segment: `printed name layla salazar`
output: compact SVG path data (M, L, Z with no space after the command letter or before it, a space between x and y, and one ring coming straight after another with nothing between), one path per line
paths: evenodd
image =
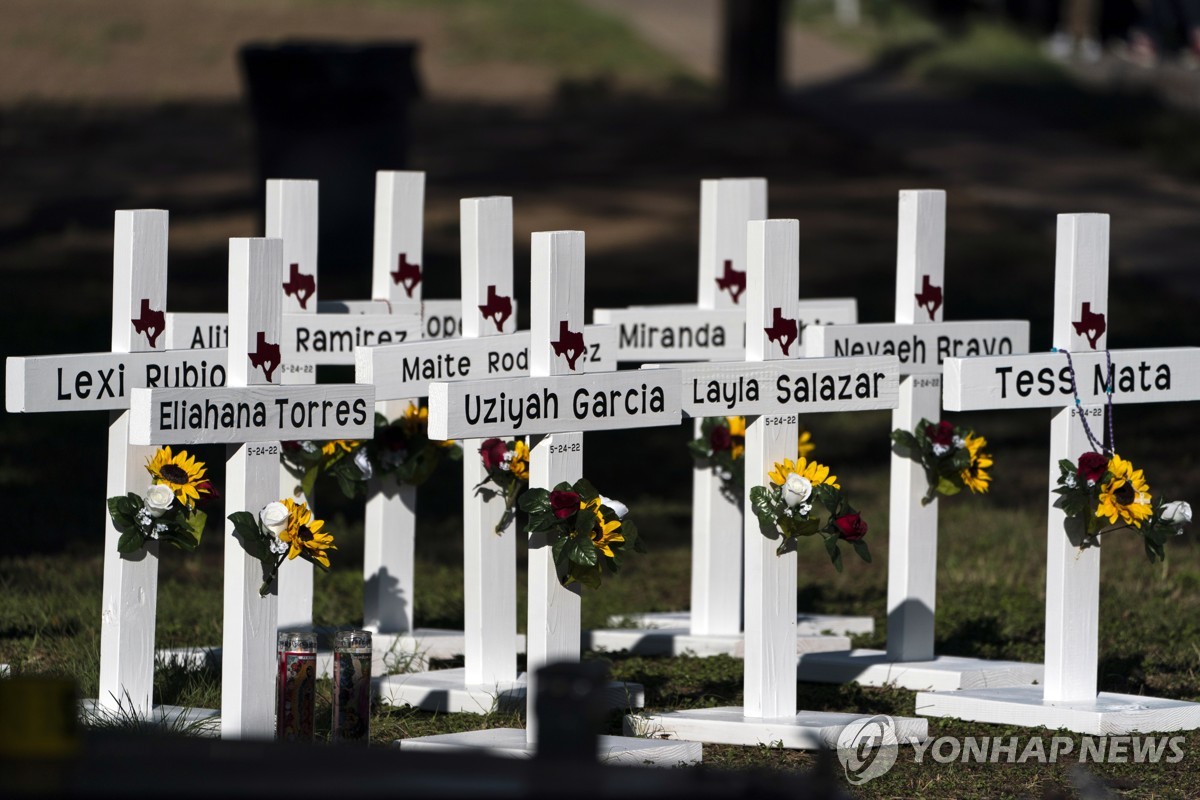
M295 401L285 398L274 399L270 407L264 401L222 401L206 400L194 402L183 400L162 401L158 405L159 428L164 431L253 429L264 429L271 426L281 430L354 425L366 425L369 410L367 399L343 400L315 400Z
M465 416L468 425L510 423L518 429L525 420L560 419L560 399L557 392L544 388L540 394L535 392L523 397L510 397L503 391L496 398L467 393L465 397ZM576 420L597 419L665 412L665 394L662 386L642 386L623 389L595 389L579 388L573 395L570 410Z

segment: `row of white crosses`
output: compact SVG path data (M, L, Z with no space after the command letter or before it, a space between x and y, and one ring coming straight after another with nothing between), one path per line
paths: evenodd
M474 440L495 436L536 436L530 459L530 486L551 489L562 481L573 482L583 475L582 431L672 425L680 420L680 386L678 373L609 372L589 374L578 349L586 344L584 321L584 235L577 231L533 234L529 377L456 382L434 382L430 387L430 436ZM527 644L528 679L526 729L496 729L402 740L401 749L426 750L473 748L517 754L531 753L539 728L535 705L537 669L550 663L579 661L581 644L579 586L563 586L546 536L530 536ZM601 760L670 764L700 761L702 751L698 743L605 736L598 742ZM536 402L536 414L487 414L484 409L513 407L532 412ZM597 395L605 401L601 406L592 405Z
M734 360L746 357L746 223L767 217L767 180L760 178L703 180L701 186L699 273L699 302L694 306L641 306L622 309L597 309L594 314L595 321L619 325L618 360L637 363ZM634 629L606 629L587 632L586 640L591 647L646 653L742 654L742 549L743 507L723 490L722 479L711 469L699 465L693 470L691 611L627 614L639 627ZM799 613L797 642L800 652L848 650L850 641L844 634L873 632L873 618ZM855 322L857 302L851 298L818 300L804 299L796 306L801 333L808 324ZM694 431L699 436L702 419L695 420ZM717 408L712 414L723 416L732 412Z
M1081 520L1069 520L1051 493L1056 486L1060 459L1075 461L1091 448L1081 420L1090 418L1093 431L1103 428L1105 420L1106 386L1112 381L1111 401L1116 404L1200 401L1200 348L1117 350L1107 354L1108 305L1109 217L1103 214L1071 214L1058 216L1052 341L1057 352L946 360L944 403L949 410L1052 408L1048 499L1045 673L1044 686L967 689L959 692L918 692L917 713L1001 724L1065 728L1079 733L1102 734L1200 729L1200 704L1150 697L1097 692L1099 617L1100 546L1084 546ZM1075 369L1072 377L1067 352ZM1078 403L1071 389L1077 385Z
M910 190L900 192L898 230L895 323L810 327L804 347L807 356L856 355L866 353L893 353L899 356L901 375L899 406L892 413L892 428L913 431L923 418L936 423L940 419L942 366L945 358L971 353L1028 353L1029 325L1023 321L944 321L946 196L941 190ZM803 654L797 674L801 680L836 682L854 681L873 686L896 685L913 690L974 688L1033 684L1042 682L1042 665L935 655L935 631L938 501L922 505L928 482L921 464L893 452L890 479L887 650L860 650Z
M530 332L515 332L512 224L512 199L506 196L461 200L462 300L461 314L463 338L358 349L356 380L375 386L377 398L427 396L432 382L529 375L530 364ZM405 703L428 710L486 712L498 701L507 704L525 697L525 677L516 673L516 655L524 640L516 634L516 525L498 535L494 530L504 510L500 498L485 499L474 490L487 476L478 452L483 439L464 440L463 510L464 514L464 668L394 675L379 682L379 696L394 704ZM568 354L591 369L612 370L615 329L589 325L583 332L587 346ZM611 700L617 707L641 706L642 690L634 684L614 684Z
M151 481L145 467L155 448L131 444L129 410L132 390L149 385L221 386L226 382L227 358L225 350L167 351L166 322L168 213L162 210L116 211L114 231L111 352L8 358L6 362L6 409L10 412L60 412L104 410L110 412L106 488L108 496L144 493ZM152 708L159 544L153 540L136 553L118 554L119 532L105 512L99 687L98 700L88 708L101 715L197 720L213 716L211 712L170 707Z
M691 416L713 416L724 403L708 401L707 387L717 385L723 395L737 398L729 412L747 416L744 505L748 507L751 487L768 485L773 464L797 457L798 417L810 413L896 408L898 393L898 368L895 356L811 359L797 358L799 273L799 226L797 220L767 220L748 222L746 362L682 365L684 411ZM745 639L744 705L626 717L626 732L705 742L746 745L780 743L787 748L819 748L836 744L843 730L860 716L846 713L797 712L796 651L797 623L797 553L777 554L778 530L763 525L754 514L745 514L743 523ZM928 730L925 719L896 718L896 733L900 742L923 741ZM801 542L797 550L811 559L824 558L812 542Z
M129 436L135 443L188 445L219 443L227 444L225 510L247 510L256 516L266 504L280 499L279 464L280 440L362 438L373 435L373 389L354 385L283 385L280 380L282 320L283 243L281 239L230 239L227 387L211 388L135 389L131 401ZM265 738L274 734L274 696L278 600L276 587L261 597L262 564L237 546L231 522L225 522L221 727L224 738Z

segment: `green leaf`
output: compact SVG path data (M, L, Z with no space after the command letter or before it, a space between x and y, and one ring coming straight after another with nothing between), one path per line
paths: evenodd
M819 501L831 515L838 515L843 498L840 490L828 484L818 484L813 487L813 491Z
M762 524L774 526L777 514L774 503L773 491L761 486L751 487L750 494L751 509Z
M687 446L690 453L698 460L706 463L709 458L709 450L707 442L702 440L697 439L689 442Z
M915 437L910 432L900 429L896 429L891 434L891 439L893 443L893 448L896 453L904 457L914 460L920 461L921 448Z
M851 543L855 551L862 560L869 563L872 561L871 555L866 541L861 539Z
M531 514L550 510L549 496L550 492L543 488L536 488L525 491L518 499L518 506L521 510Z
M843 565L837 537L833 536L828 536L824 541L826 549L835 568L839 572L843 572Z
M199 545L206 522L207 518L206 512L197 509L187 517L186 524L187 530L195 545Z
M1065 473L1076 473L1076 465L1068 459L1062 459L1058 462L1061 470Z
M599 551L594 546L589 537L579 536L570 539L566 549L567 556L570 561L577 564L595 567L598 562Z
M600 497L599 493L587 479L581 478L575 482L572 490L579 494L582 500L589 502L594 499Z
M938 481L936 487L936 491L941 494L949 496L957 494L962 491L962 487L949 478L941 477Z
M135 553L143 547L144 539L140 532L136 530L130 530L125 532L119 537L117 548L119 553L124 554Z
M579 510L575 514L573 527L576 533L580 535L589 537L596 524L596 520L594 514L590 511Z

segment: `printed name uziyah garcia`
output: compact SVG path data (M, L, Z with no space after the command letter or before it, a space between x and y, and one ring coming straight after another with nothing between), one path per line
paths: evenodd
M10 357L6 366L6 409L11 412L38 412L80 410L121 410L129 407L129 392L136 388L219 388L226 384L226 350L204 350L200 351L151 351L131 353L102 353L33 357Z
M744 415L894 408L898 397L898 364L894 357L868 357L848 359L814 359L680 365L684 386L683 409L688 416Z
M679 373L673 370L653 370L530 378L499 379L486 381L436 382L429 386L429 430L431 438L442 439L647 427L663 425L680 419L681 386Z
M340 439L369 438L373 433L374 387L332 384L311 386L265 385L241 388L231 387L215 390L161 390L139 389L133 391L130 406L130 438L138 444L263 442L294 439Z
M811 357L894 356L899 360L901 374L937 373L946 358L1018 354L1028 352L1029 326L1026 321L986 321L909 324L858 324L808 328L805 332L805 355Z

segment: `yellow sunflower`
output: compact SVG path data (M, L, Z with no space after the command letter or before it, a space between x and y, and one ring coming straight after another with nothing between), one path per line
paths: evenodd
M785 483L789 474L794 473L809 480L814 486L820 484L827 484L840 489L836 476L830 475L830 468L815 461L808 461L805 457L801 457L794 463L789 459L785 459L781 462L776 462L773 470L768 473L769 478L774 485L781 486Z
M336 454L340 450L349 453L361 443L356 440L334 440L325 442L322 446L322 455L326 457L330 457Z
M987 446L987 440L981 436L974 436L973 432L967 434L963 442L970 455L970 465L960 473L964 485L973 493L987 493L991 478L985 470L993 465L993 459L989 453L983 452L983 448Z
M807 430L801 429L799 433L798 444L798 456L805 457L815 449L815 445L812 441L812 434Z
M291 498L286 498L282 501L289 511L288 527L279 535L280 540L290 545L287 557L290 561L305 552L315 561L327 568L331 565L326 551L337 549L332 535L320 532L325 521L314 519L311 511L304 502L297 503Z
M529 459L530 453L529 448L524 440L517 440L514 445L513 456L509 463L509 467L512 475L520 480L525 481L529 481Z
M155 483L168 486L182 504L189 508L193 508L201 493L200 487L207 469L204 462L198 461L184 450L173 456L170 446L166 446L159 449L147 463L146 467L154 479Z
M424 433L427 429L428 423L428 408L424 406L419 406L410 402L401 419L401 425L406 434L411 437L415 433L420 432Z
M601 503L600 498L596 498L589 502L580 500L580 507L581 511L591 510L595 517L596 523L591 532L592 542L595 548L608 557L615 556L610 546L614 543L620 543L625 541L623 534L620 531L621 521L616 519L606 522L600 507Z
M731 459L736 460L744 454L745 446L746 424L744 416L727 416L726 420L730 438Z
M1145 480L1142 470L1134 470L1132 463L1121 458L1114 453L1108 465L1108 471L1112 473L1112 479L1101 487L1100 496L1096 517L1108 519L1110 523L1115 524L1120 520L1125 525L1140 528L1142 521L1149 519L1153 513L1149 486Z

